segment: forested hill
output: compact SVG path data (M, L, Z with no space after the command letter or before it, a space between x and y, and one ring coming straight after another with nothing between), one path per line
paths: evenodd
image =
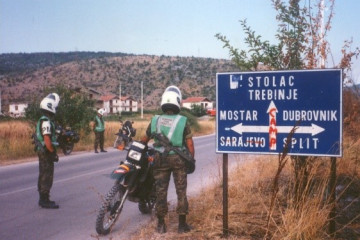
M70 52L66 53L30 53L8 54L0 54L0 74L7 74L12 72L19 73L26 71L31 71L35 70L49 66L54 66L68 62L77 61L95 58L108 57L121 56L125 56L128 54L120 53L98 52Z
M225 72L238 71L231 61L222 59L169 56L139 55L120 53L96 52L70 52L66 53L38 53L0 54L0 85L3 101L29 101L32 96L42 94L44 88L52 87L61 84L71 88L80 87L92 88L104 94L118 94L120 82L122 95L132 96L139 101L141 93L140 88L142 80L144 85L144 99L145 107L154 108L158 106L160 97L164 89L171 84L178 85L183 92L183 97L194 96L203 96L215 101L215 81L217 72Z

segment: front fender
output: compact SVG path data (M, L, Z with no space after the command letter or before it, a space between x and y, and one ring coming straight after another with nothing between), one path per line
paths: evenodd
M120 164L117 168L113 170L110 176L113 179L120 180L124 178L129 172L133 171L133 169L134 167L128 164Z

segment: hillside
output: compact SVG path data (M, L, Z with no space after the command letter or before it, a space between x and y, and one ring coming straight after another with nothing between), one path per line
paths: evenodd
M203 96L215 101L215 80L217 72L225 72L238 70L229 60L191 57L152 56L146 55L134 55L119 53L71 52L67 53L44 53L22 54L0 54L0 87L2 91L3 102L14 101L27 101L34 95L41 94L44 87L51 87L61 83L71 88L80 87L86 87L94 89L104 94L118 94L120 81L121 85L122 95L128 95L140 100L141 90L141 80L144 85L144 96L145 108L156 108L159 103L159 98L166 86L173 84L179 86L183 93L183 97L194 96Z

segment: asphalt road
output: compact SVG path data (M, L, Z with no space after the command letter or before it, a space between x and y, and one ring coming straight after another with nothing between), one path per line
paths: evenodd
M51 199L55 201L60 205L60 209L55 210L49 209L43 209L38 206L37 180L38 176L38 161L26 163L0 167L0 239L13 240L40 240L45 239L49 240L72 239L81 240L96 239L125 238L139 229L143 225L148 223L151 219L151 215L143 215L139 211L136 203L127 202L111 233L105 237L98 236L95 230L95 222L97 213L103 198L111 187L114 181L109 176L111 172L125 156L125 152L121 152L110 147L107 153L96 154L91 152L73 153L69 156L60 157L60 161L55 164L55 171L54 182L51 192ZM215 154L215 135L194 138L196 153L195 157L197 161L196 170L193 174L188 175L188 196L194 196L204 187L221 178L222 164L222 155ZM176 203L176 196L173 183L171 182L168 197L171 206ZM241 162L237 159L229 157L229 166Z

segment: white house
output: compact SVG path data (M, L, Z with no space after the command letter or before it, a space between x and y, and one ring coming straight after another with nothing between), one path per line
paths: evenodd
M213 102L208 99L209 98L203 97L190 97L182 101L182 107L186 108L191 109L193 105L197 105L202 107L202 108L206 110L211 109L213 109Z
M25 115L25 111L28 106L28 104L26 103L10 103L9 106L9 115L12 117L16 117L14 118L20 117L24 117Z
M131 97L126 97L128 96L121 97L121 102L118 96L114 95L105 95L107 96L103 96L100 98L103 102L103 106L108 114L114 114L122 112L137 112L138 110L138 102Z
M131 97L122 97L121 100L122 107L122 111L129 112L137 112L138 110L138 102L134 99Z

